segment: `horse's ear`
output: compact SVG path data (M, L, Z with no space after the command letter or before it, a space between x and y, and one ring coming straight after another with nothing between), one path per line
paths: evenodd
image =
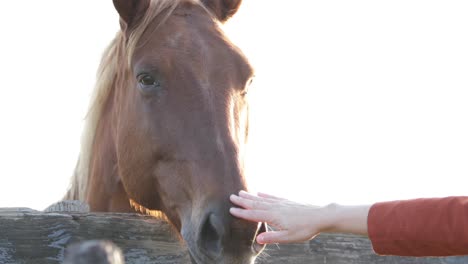
M151 0L113 0L113 3L116 9L120 16L121 20L122 27L130 28L142 18L150 4Z
M237 12L241 4L242 0L202 0L203 4L214 13L221 22L225 22Z

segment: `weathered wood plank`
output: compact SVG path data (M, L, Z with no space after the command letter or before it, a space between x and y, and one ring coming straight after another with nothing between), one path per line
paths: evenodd
M112 241L122 249L125 255L126 263L189 263L188 256L168 224L152 217L135 214L91 214L75 213L71 214L57 213L45 213L30 211L24 211L18 212L12 209L0 211L0 263L35 263L39 264L60 263L63 259L66 246L79 241L98 239L106 239Z
M122 249L127 264L138 263L190 263L187 252L175 233L167 223L152 217L135 214L95 213L45 213L32 210L13 208L8 209L2 208L0 212L0 263L32 263L37 264L62 263L66 246L76 242L95 239L112 241ZM273 263L309 263L362 264L366 263L389 264L413 264L418 263L441 264L455 264L468 263L468 257L434 258L408 258L388 256L384 257L375 255L367 238L349 235L323 234L308 243L291 245L269 246L257 262L261 264Z
M260 259L257 263L265 264L268 263L280 263L284 264L291 263L342 264L427 264L455 264L468 263L468 257L423 258L413 258L393 256L378 256L373 251L369 240L365 237L342 234L321 234L313 240L303 244L269 246L265 252L268 256L264 260Z
M77 212L86 213L90 212L90 209L88 204L84 202L77 200L63 200L65 201L60 201L51 205L44 210L44 212L49 212L47 213L56 212Z

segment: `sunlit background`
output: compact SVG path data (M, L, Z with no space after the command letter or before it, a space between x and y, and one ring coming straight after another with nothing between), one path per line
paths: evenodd
M467 1L399 1L375 1L245 0L241 10L226 26L229 36L247 55L256 69L256 79L251 94L251 132L248 150L248 179L253 190L259 190L314 204L337 202L346 204L369 203L386 200L455 195L468 195L468 9ZM24 1L0 1L0 207L27 207L41 209L61 198L67 187L78 155L81 130L101 53L118 30L118 19L110 0L103 1L23 0Z

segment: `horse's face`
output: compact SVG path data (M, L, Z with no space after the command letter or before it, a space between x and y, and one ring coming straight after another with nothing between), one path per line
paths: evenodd
M129 198L150 209L162 210L181 233L188 246L192 259L196 263L249 263L262 248L254 242L258 225L232 218L229 213L229 195L245 188L242 153L248 130L248 104L245 96L253 74L252 68L239 50L228 41L206 8L211 8L221 21L236 10L240 1L206 1L205 6L185 0L167 17L165 11L150 23L137 44L132 56L124 85L118 89L116 97L119 105L116 144L119 175ZM137 17L136 13L129 15L114 1L123 21L127 36L132 34L132 17ZM135 10L150 10L144 1L133 1Z

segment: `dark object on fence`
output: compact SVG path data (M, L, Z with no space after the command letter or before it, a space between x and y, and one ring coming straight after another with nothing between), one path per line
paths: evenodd
M120 248L124 254L126 264L145 263L177 264L190 263L186 248L181 243L170 226L163 221L152 217L135 214L101 213L46 213L24 208L0 208L0 263L5 264L58 264L63 263L64 255L69 256L64 250L70 245L88 240L106 240L111 241ZM285 245L269 245L262 256L257 259L257 264L293 263L297 264L306 263L323 264L327 263L340 264L417 264L463 264L468 263L468 257L428 258L382 257L374 254L367 238L358 236L335 234L323 234L308 243ZM88 245L94 251L92 244L83 244Z
M65 258L63 264L125 264L124 257L122 251L113 243L109 241L90 240L92 241L87 241L70 245L65 252Z

